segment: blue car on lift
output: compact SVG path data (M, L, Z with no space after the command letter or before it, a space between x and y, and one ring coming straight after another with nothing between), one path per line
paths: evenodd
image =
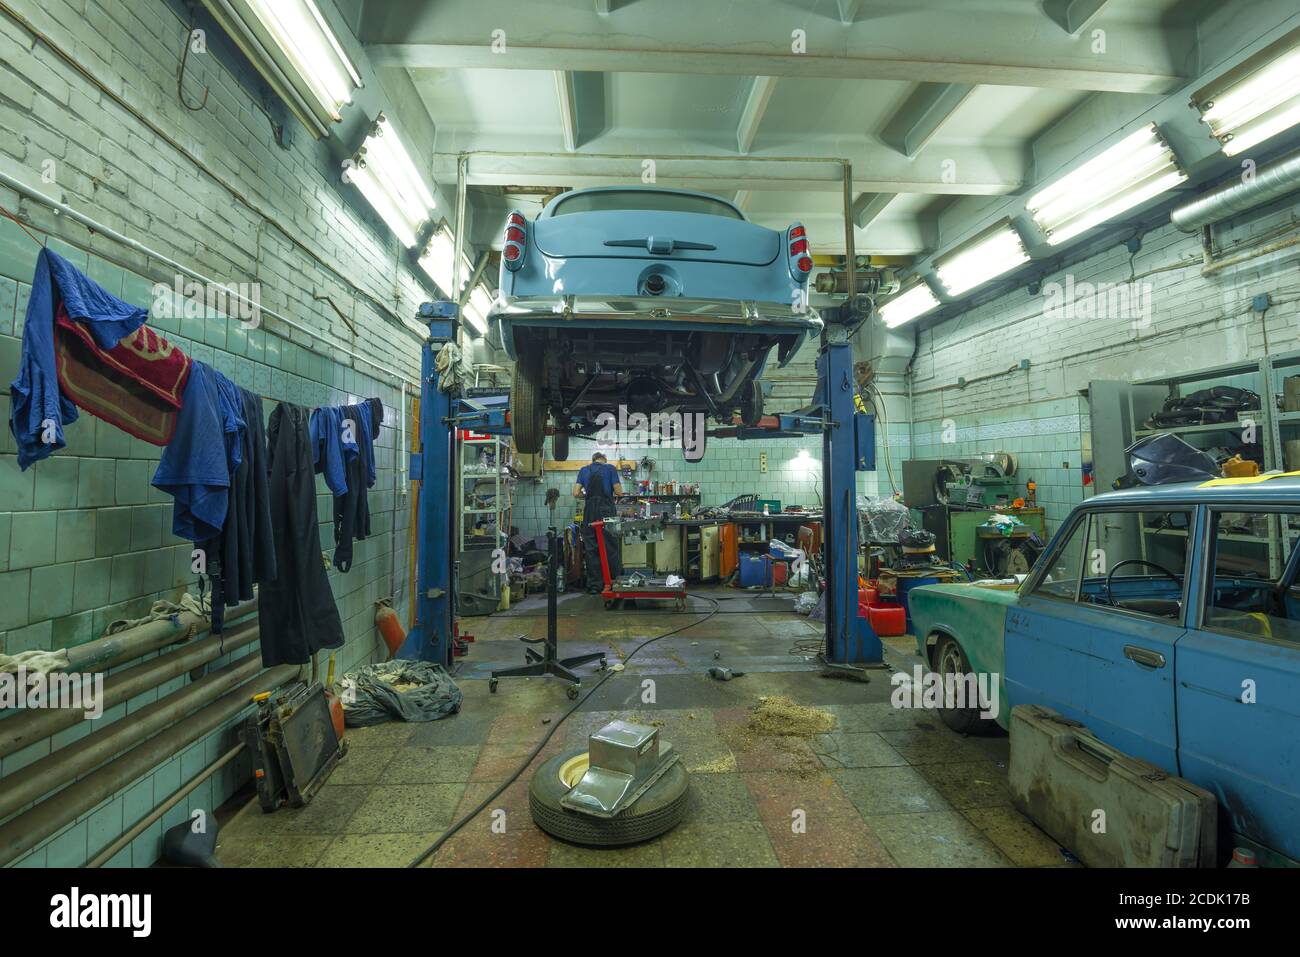
M796 222L781 232L750 223L733 203L704 193L654 187L603 187L562 193L531 222L516 210L505 224L498 297L489 313L492 328L515 365L511 396L511 427L517 449L527 454L540 451L550 421L555 457L566 458L569 435L595 434L601 413L617 414L620 406L639 414L703 413L729 425L738 413L745 424L755 424L762 415L763 397L759 379L774 346L781 365L791 360L808 334L821 330L821 319L806 303L813 258L804 227Z
M924 586L908 595L920 653L938 673L984 675L1000 683L997 723L1007 728L1012 706L1029 703L1047 706L1083 723L1106 743L1188 779L1217 795L1238 845L1253 846L1264 860L1300 862L1300 547L1300 480L1295 474L1133 488L1099 495L1076 507L1018 589L973 584ZM982 720L977 707L942 710L944 722L961 731L976 731Z

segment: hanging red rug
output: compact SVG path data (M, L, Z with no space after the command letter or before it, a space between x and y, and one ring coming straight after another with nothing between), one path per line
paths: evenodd
M146 324L108 350L100 348L84 325L69 317L62 303L57 306L55 345L57 372L61 391L81 409L150 444L164 446L171 441L191 365L191 358Z

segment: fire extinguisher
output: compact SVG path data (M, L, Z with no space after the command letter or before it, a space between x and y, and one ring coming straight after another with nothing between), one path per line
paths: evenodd
M390 599L384 599L376 602L375 623L389 651L389 660L395 657L405 640L406 635L398 616L392 607Z

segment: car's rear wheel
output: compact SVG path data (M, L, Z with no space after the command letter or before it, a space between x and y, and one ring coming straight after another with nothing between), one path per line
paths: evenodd
M553 456L556 461L567 461L569 454L569 441L570 437L567 432L561 432L557 431L552 436L552 452Z
M741 404L741 423L747 427L756 427L763 415L763 395L761 385L758 380L753 380L744 388Z
M941 635L936 644L933 657L934 669L943 679L945 693L939 711L941 720L951 729L963 734L990 734L996 726L995 720L980 717L980 707L948 707L947 689L951 687L955 689L959 686L970 689L976 686L965 678L972 673L970 663L959 643L951 636ZM996 676L989 676L989 680L996 680Z
M511 428L516 450L523 454L535 454L541 452L544 439L546 410L542 402L542 356L540 348L520 353L511 381L510 404Z

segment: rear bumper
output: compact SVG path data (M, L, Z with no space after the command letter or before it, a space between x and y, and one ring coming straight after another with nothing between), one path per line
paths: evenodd
M516 358L512 331L514 327L528 328L547 327L653 329L678 330L685 326L700 330L732 333L750 332L803 337L811 333L820 333L824 322L811 306L798 313L789 303L659 297L537 296L533 297L500 297L489 312L489 322L500 324L502 344L512 359Z

